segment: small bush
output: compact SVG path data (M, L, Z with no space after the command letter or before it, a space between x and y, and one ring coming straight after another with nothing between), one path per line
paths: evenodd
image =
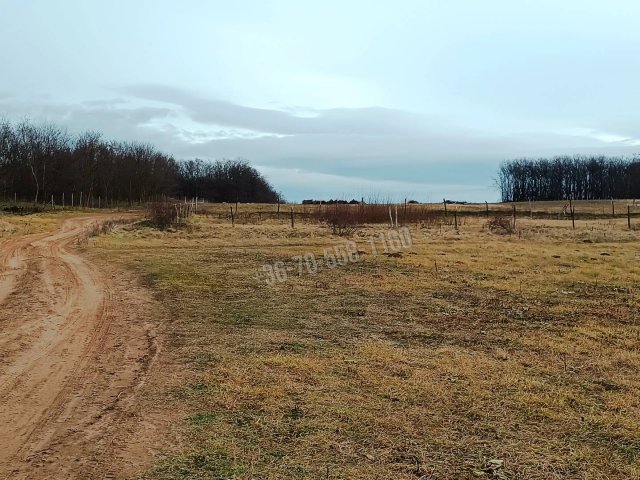
M184 220L191 215L191 205L167 202L153 202L148 208L148 212L147 212L149 220L154 226L162 230L184 223Z
M349 236L353 235L356 231L358 226L357 224L352 224L344 220L337 217L326 220L330 226L334 235L343 236Z
M495 216L488 221L487 224L488 227L491 232L502 234L512 234L514 231L514 227L512 221L510 217L500 216Z

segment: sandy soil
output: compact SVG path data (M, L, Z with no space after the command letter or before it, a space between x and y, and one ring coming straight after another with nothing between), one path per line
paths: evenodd
M148 462L157 432L139 397L144 386L149 380L161 345L151 314L152 299L128 274L112 269L99 268L79 252L75 245L90 224L108 218L103 215L65 220L56 231L44 234L11 237L0 244L0 478L119 478L131 476Z

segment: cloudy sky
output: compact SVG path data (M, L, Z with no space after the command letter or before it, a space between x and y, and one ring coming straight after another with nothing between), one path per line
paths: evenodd
M393 198L491 200L498 198L491 182L500 161L513 157L579 153L632 154L640 151L640 2L613 0L503 0L256 1L152 0L0 0L0 117L57 122L73 132L94 128L112 139L149 141L178 158L247 158L289 199L367 196L371 194Z

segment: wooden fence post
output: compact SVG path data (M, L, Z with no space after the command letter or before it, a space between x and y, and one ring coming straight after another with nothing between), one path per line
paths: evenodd
M628 228L631 230L631 216L630 207L628 204L627 209Z
M489 210L488 203L489 202L485 201L486 211L486 215L488 219L489 217Z
M404 224L407 224L407 200L405 197L404 204L403 221Z
M515 204L513 204L512 206L513 214L512 212L513 218L513 227L515 230L516 225L517 213Z
M447 206L446 199L443 198L443 202L445 215L445 219L449 218L448 217Z
M291 227L294 228L295 228L294 215L294 211L292 206L290 211L291 223Z
M233 208L231 205L230 209L232 225L233 226L235 225L235 221Z
M575 209L573 206L571 198L569 200L570 211L571 215L572 225L573 229L575 229Z

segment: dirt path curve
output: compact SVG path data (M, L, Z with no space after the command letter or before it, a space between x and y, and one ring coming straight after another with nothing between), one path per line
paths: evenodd
M138 458L130 458L136 442L143 442L146 434L140 413L136 409L136 397L158 352L155 332L143 313L148 300L131 285L122 285L117 273L105 274L77 252L76 244L89 226L109 218L102 216L67 219L52 233L9 238L0 244L0 478L119 478L135 467Z

